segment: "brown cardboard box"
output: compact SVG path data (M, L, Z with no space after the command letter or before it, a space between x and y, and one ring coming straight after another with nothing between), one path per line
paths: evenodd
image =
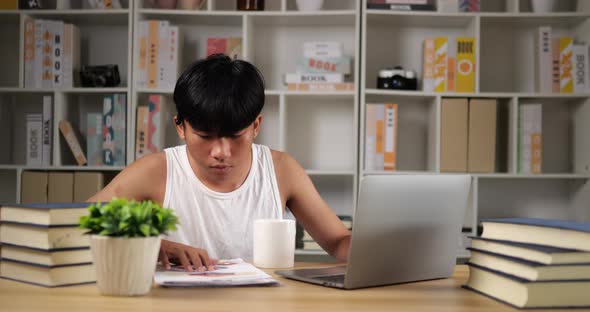
M49 172L48 177L48 202L53 203L72 203L74 196L73 197L74 190L74 174L71 172L63 172L58 171L54 172Z
M470 99L469 104L468 158L468 172L491 173L495 171L497 115L497 100L493 99Z
M467 154L468 132L468 100L464 98L455 99L443 98L441 106L441 136L440 159L440 170L443 172L467 172Z
M95 194L103 188L104 184L104 174L101 172L75 172L74 177L74 202L83 202Z
M47 172L37 171L23 171L21 178L21 203L47 203L48 197L48 176Z

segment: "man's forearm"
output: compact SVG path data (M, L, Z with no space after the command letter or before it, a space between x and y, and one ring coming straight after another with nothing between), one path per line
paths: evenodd
M336 243L335 246L330 252L331 255L340 261L347 261L348 259L350 244L351 239L351 235L349 232L349 234L345 236Z

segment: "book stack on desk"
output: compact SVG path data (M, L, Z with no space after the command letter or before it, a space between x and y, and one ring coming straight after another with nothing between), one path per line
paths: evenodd
M37 204L5 205L0 208L0 241L2 245L2 250L0 266L0 276L4 278L49 287L63 286L95 282L95 268L92 264L89 236L84 235L84 230L78 227L80 217L87 214L88 203L62 203L60 204Z
M590 297L587 293L590 289L590 224L568 221L536 219L511 218L513 219L495 219L483 221L483 236L472 239L471 256L469 261L470 277L465 287L518 308L557 308L590 307Z
M321 251L324 249L316 242L315 242L311 235L305 230L303 230L302 241L302 243L295 245L301 247L301 249L308 251ZM352 231L352 216L340 215L338 217L346 227L349 231Z

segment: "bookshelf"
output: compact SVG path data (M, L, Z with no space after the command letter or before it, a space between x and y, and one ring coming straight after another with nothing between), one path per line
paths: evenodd
M539 26L550 25L556 36L569 35L581 41L590 42L590 4L585 1L560 1L559 13L532 13L528 0L499 0L495 1L481 1L481 12L471 13L410 12L367 10L362 12L360 105L359 160L359 176L387 174L453 174L441 172L440 166L441 126L441 101L446 98L493 98L498 100L498 113L496 155L496 172L486 174L474 173L468 208L464 221L464 227L471 229L471 235L476 234L478 221L485 218L521 217L559 218L590 221L588 201L590 197L590 146L587 139L590 134L590 93L574 94L545 94L534 92L534 34ZM476 85L474 93L434 92L413 91L384 90L375 88L378 70L387 66L401 65L407 69L415 69L420 78L422 73L422 44L424 39L437 36L453 37L467 36L476 38ZM365 170L365 116L367 103L395 103L399 105L397 158L398 172ZM541 103L543 108L543 174L519 174L517 169L518 151L518 106L527 103Z

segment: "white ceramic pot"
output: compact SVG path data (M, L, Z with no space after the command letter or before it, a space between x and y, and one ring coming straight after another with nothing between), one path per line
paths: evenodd
M532 11L536 13L548 13L557 11L558 0L531 0L531 3Z
M299 11L314 11L321 10L324 2L324 0L296 0L296 3Z
M100 292L104 295L117 296L135 296L147 294L151 289L159 251L161 238L159 236L153 237L135 238L110 237L95 235L91 236L91 248L94 265L96 269L97 285Z

